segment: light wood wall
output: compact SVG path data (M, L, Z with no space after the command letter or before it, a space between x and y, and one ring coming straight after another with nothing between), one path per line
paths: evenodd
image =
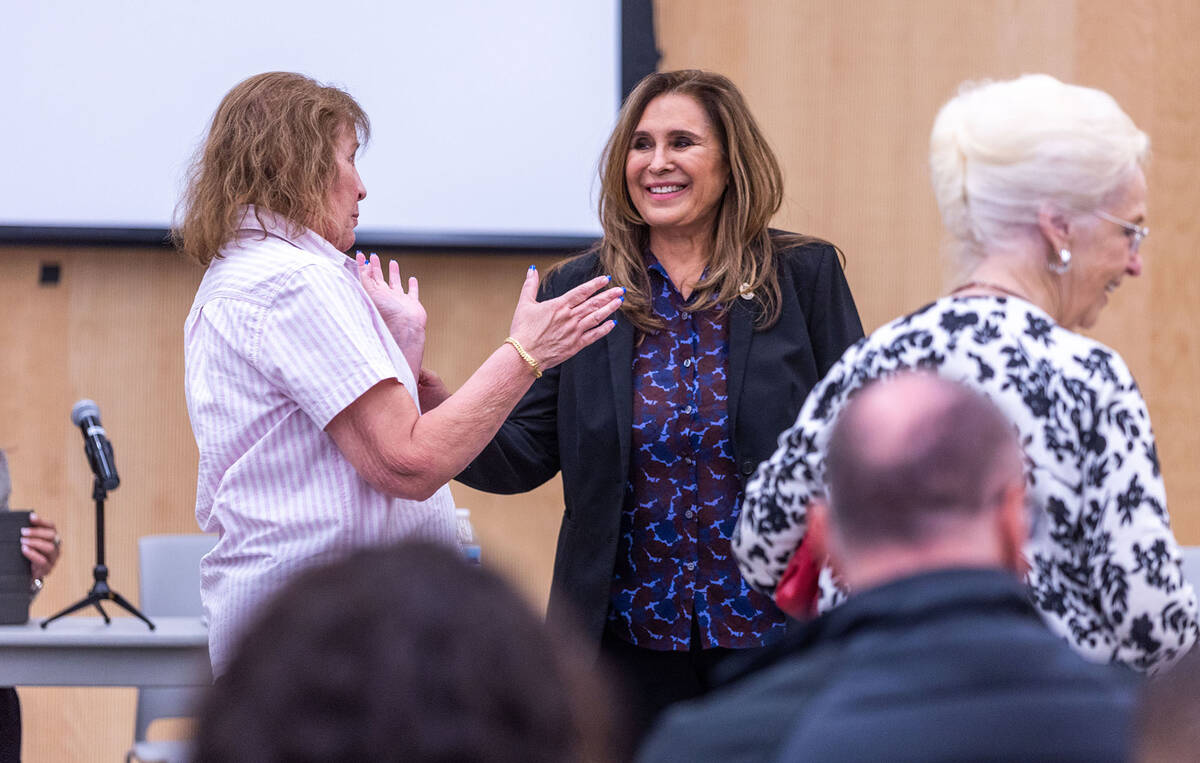
M656 17L663 69L697 66L724 72L741 87L784 164L788 196L777 225L827 237L845 249L851 286L868 330L944 291L938 219L925 168L928 132L936 110L962 80L1040 71L1110 91L1154 141L1146 275L1126 282L1092 334L1118 349L1131 365L1152 409L1176 531L1183 543L1200 544L1200 480L1189 459L1199 449L1200 334L1191 313L1200 293L1190 265L1200 237L1194 210L1200 208L1200 184L1193 182L1200 139L1200 47L1200 6L1188 0L878 0L802 1L657 0ZM108 501L107 549L113 587L133 600L137 594L136 538L149 533L196 531L193 513L196 455L183 401L181 327L202 272L171 253L156 249L0 247L0 446L9 449L16 507L33 507L59 522L65 540L63 560L32 609L35 617L47 616L83 595L90 585L95 552L90 482L79 433L68 422L70 405L83 396L97 400L114 446L123 484ZM403 254L401 271L418 275L430 314L429 364L455 386L504 338L525 268L533 261L545 269L550 257ZM120 760L133 732L133 689L23 689L26 761ZM456 502L472 509L487 561L513 579L539 608L545 604L561 502L557 480L528 495L496 498L453 484ZM63 279L57 287L37 285L41 262L59 262Z

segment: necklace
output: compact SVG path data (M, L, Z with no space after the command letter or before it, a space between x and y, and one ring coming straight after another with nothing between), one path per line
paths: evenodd
M994 291L1005 295L1014 297L1029 302L1029 298L1020 293L997 284L984 281L975 280L964 283L952 290L950 294L954 294L971 289L985 289Z

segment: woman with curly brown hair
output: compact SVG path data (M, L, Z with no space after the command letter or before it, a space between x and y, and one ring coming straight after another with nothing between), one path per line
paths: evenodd
M620 292L599 274L557 299L536 302L537 272L529 271L511 325L511 335L458 391L431 410L418 387L425 315L412 280L406 294L393 267L390 285L383 278L377 258L357 263L342 253L353 244L359 206L367 194L354 163L358 148L370 132L366 115L349 94L297 74L275 72L254 76L234 87L219 106L193 170L177 238L183 251L207 268L185 326L186 397L200 458L196 512L201 529L221 536L202 564L202 596L210 628L210 651L215 675L224 672L234 638L259 603L299 569L372 545L411 536L456 543L455 505L445 484L481 450L535 378L613 328L607 317L619 304Z
M863 331L834 246L823 241L767 228L784 195L778 163L737 88L721 74L691 70L650 74L628 96L602 158L600 215L605 237L592 250L555 268L541 290L551 298L603 272L627 292L614 332L535 382L491 443L458 479L478 489L506 493L528 491L562 471L565 502L551 593L550 618L571 610L582 616L583 630L624 673L639 723L647 724L665 705L706 691L713 666L733 652L772 642L784 629L784 616L770 601L741 582L728 541L739 512L744 479L774 449L777 436L794 418L810 388Z

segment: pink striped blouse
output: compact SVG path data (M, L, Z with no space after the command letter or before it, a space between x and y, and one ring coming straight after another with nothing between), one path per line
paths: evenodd
M202 530L221 536L201 565L201 584L214 676L224 672L239 633L266 599L300 568L350 553L360 547L413 536L456 543L455 510L448 486L426 501L409 501L382 494L361 478L323 429L335 415L382 379L397 378L416 400L416 383L404 357L356 277L356 263L307 228L293 236L272 213L260 211L265 227L248 207L239 232L207 269L185 324L186 399L200 458L195 515Z

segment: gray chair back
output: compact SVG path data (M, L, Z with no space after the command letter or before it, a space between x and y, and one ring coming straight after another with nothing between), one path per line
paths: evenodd
M215 546L216 536L203 534L147 535L139 539L139 607L147 616L201 616L203 612L200 595L200 560Z
M1198 593L1200 593L1200 546L1180 546L1181 556L1181 563L1184 579L1196 588Z

